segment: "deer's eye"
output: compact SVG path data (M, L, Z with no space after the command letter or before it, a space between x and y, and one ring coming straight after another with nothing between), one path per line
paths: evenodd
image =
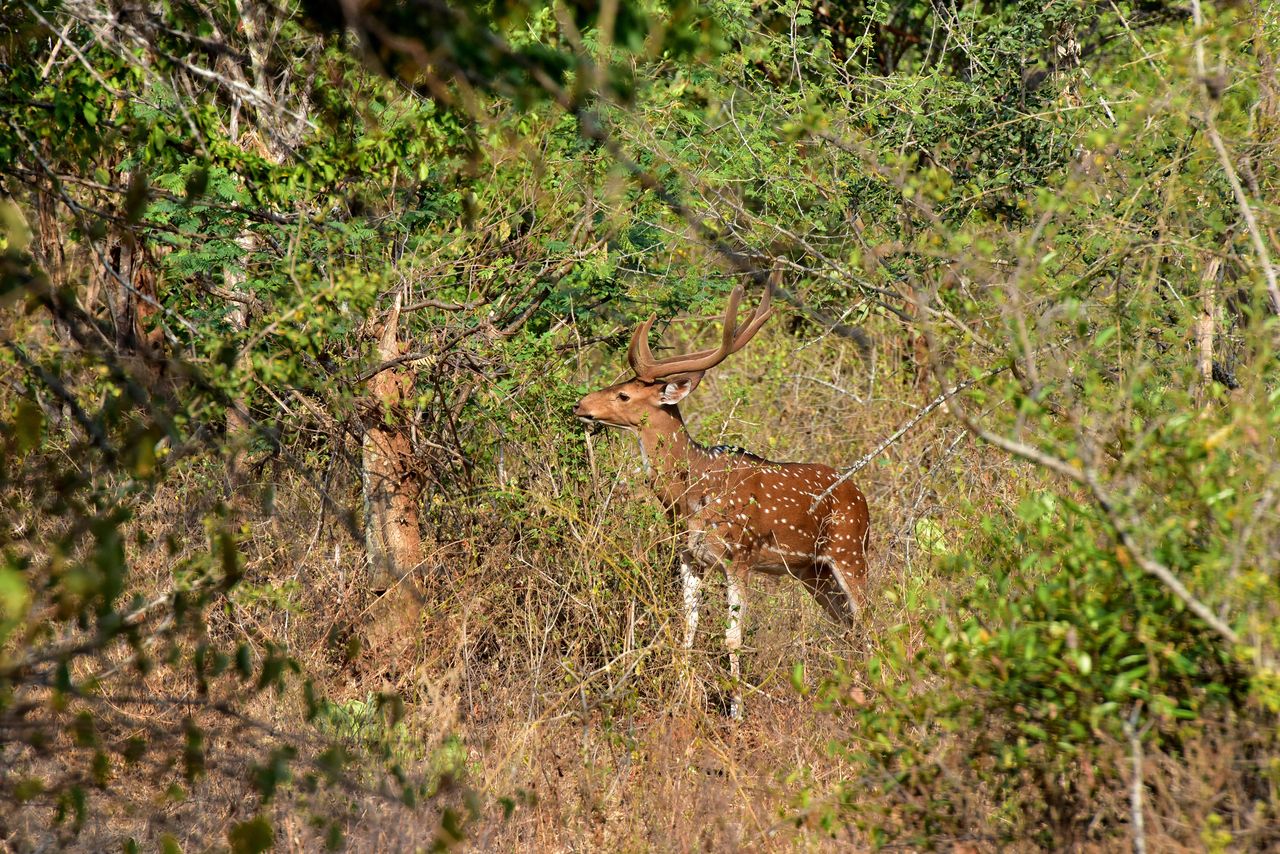
M618 393L618 400L623 401L621 402L626 402L630 400L630 396L623 392Z

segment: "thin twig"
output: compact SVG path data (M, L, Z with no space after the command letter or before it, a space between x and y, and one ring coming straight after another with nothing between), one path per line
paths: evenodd
M815 513L820 502L826 498L840 485L850 478L897 441L911 429L933 411L959 392L981 381L991 378L1008 369L1010 365L1004 365L988 372L980 377L965 381L941 393L898 428L895 432L881 442L867 454L845 469L829 487L817 495L809 509L809 513Z
M1205 100L1204 111L1205 131L1215 149L1247 226L1254 251L1262 268L1274 313L1280 316L1280 285L1277 281L1277 275L1251 205L1237 174L1224 142L1218 132L1214 118L1205 57L1203 28L1204 22L1200 0L1192 0L1191 4L1196 35L1194 53Z
M1233 629L1187 589L1170 569L1147 555L1133 537L1129 522L1121 516L1116 502L1101 485L1094 470L1082 461L1074 464L1019 441L987 430L970 418L958 398L953 400L949 410L966 429L977 438L1010 454L1036 464L1088 489L1095 503L1113 530L1123 549L1119 560L1131 559L1145 572L1158 580L1208 626L1232 646L1240 645L1240 638ZM944 382L941 369L932 358L930 365L940 385ZM924 332L928 340L930 353L937 352L937 345L926 326Z
M1146 728L1140 731L1136 726L1140 709L1139 703L1123 723L1123 727L1130 743L1133 774L1130 789L1131 822L1133 838L1133 846L1135 854L1146 854L1145 824L1143 806L1143 761L1142 738Z
M111 460L115 459L115 449L111 447L100 423L88 417L72 392L55 376L28 356L21 346L12 340L5 340L5 344L13 353L15 357L28 371L36 376L70 411L74 419L88 435L93 445L103 452Z

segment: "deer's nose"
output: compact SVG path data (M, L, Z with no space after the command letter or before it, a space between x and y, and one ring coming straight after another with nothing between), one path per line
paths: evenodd
M584 401L580 400L576 405L573 411L574 416L581 418L590 417L583 405Z

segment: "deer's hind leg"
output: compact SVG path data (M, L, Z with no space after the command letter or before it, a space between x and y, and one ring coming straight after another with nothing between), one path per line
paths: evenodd
M806 578L806 584L817 599L837 621L851 626L861 609L867 568L866 548L869 537L867 525L850 524L839 519L825 537L813 562L812 579Z
M801 580L814 598L826 611L833 621L847 627L852 625L858 612L858 603L840 582L837 570L832 568L830 560L819 556L809 570L800 575Z

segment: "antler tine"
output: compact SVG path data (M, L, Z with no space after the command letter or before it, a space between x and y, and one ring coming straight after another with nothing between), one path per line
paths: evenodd
M734 329L731 346L726 356L735 353L744 347L758 331L772 313L771 302L771 293L777 277L773 276L770 280L764 292L761 302L742 324L737 325ZM657 367L689 359L701 359L719 351L719 348L710 348L684 356L667 357L654 363ZM724 331L728 330L732 312L727 312ZM742 289L737 287L735 293Z
M735 330L731 353L735 353L744 347L758 331L772 313L771 298L773 287L778 277L776 273L770 279L765 289L760 303L749 317L746 322Z
M731 292L724 317L721 344L717 347L689 354L666 357L662 359L650 361L648 365L652 379L706 370L718 364L732 352L736 328L734 323L738 307L743 294L740 285Z
M646 378L646 373L652 368L654 361L648 345L648 337L653 324L656 320L656 314L637 326L633 332L627 355L628 363L638 377Z
M651 381L680 374L705 371L721 363L727 356L740 350L756 333L770 314L770 286L766 290L761 303L741 326L735 323L737 311L743 295L742 287L738 286L731 292L724 317L721 342L718 347L657 360L653 358L648 346L648 335L653 319L636 328L628 354L629 363L639 378Z

